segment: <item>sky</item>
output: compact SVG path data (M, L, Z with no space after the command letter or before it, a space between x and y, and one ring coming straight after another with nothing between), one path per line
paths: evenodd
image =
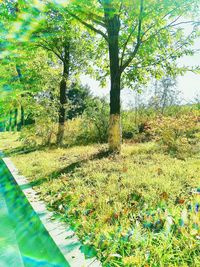
M190 103L194 101L195 97L199 96L200 99L200 74L195 74L192 72L187 72L182 76L178 76L177 79L177 88L181 93L180 98L181 96L182 102L183 103ZM88 84L90 87L93 94L93 95L102 97L104 96L108 97L110 88L109 87L109 83L105 88L101 88L98 81L96 81L92 79L88 76L83 75L81 79L83 83L84 84ZM199 52L192 56L186 56L179 60L179 64L181 65L194 66L200 65L200 38L195 42L194 47L195 49L199 49ZM135 93L130 90L126 89L122 90L122 103L123 107L134 106L135 98L134 99Z

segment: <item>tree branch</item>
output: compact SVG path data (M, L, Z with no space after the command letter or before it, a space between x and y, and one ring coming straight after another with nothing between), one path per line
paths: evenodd
M147 68L151 66L155 66L160 63L163 62L167 61L169 58L174 56L176 52L180 50L182 47L183 49L183 46L187 45L187 40L191 37L192 33L190 33L186 38L184 42L180 45L177 47L177 46L180 41L176 42L174 46L176 47L176 49L170 54L164 58L163 57L157 60L156 60L152 63L140 66L139 66L134 67L138 69L143 68ZM138 61L136 65L138 65L142 63L144 61L140 61L139 63Z
M184 24L197 24L197 26L200 22L198 21L182 21L184 22L175 23L177 24L172 24L171 27L172 27Z
M98 25L102 26L102 27L106 28L106 26L104 22L104 18L95 14L94 14L90 12L88 12L88 13L83 10L82 11L80 6L78 6L82 13L84 14L91 20Z
M58 53L50 46L49 47L47 43L47 45L40 43L38 43L37 46L44 48L44 49L53 53L63 62L64 60L62 56Z
M77 20L85 26L91 30L99 34L104 37L104 38L108 43L108 38L106 34L102 31L98 29L97 29L92 25L86 22L76 15L72 13L68 10L67 9L68 14L75 18Z
M125 53L126 48L131 37L137 26L136 24L135 28L134 26L128 37L123 46L122 57L121 55L120 65L120 69L121 67L122 66Z
M142 19L144 4L144 0L140 0L140 11L139 18L138 27L137 42L134 50L129 57L126 62L122 65L121 65L120 70L121 74L125 69L130 63L134 57L136 55L141 43L141 33L142 23Z
M162 20L166 18L170 15L172 15L173 12L176 11L179 7L176 6L176 7L170 10L170 11L163 15L164 16L160 19ZM157 22L153 23L143 34L143 36L151 29L155 26ZM188 8L188 4L186 2L185 8L187 9ZM162 10L161 8L159 12L163 11ZM183 16L184 12L184 10L182 13ZM154 17L153 20L154 22ZM180 16L181 18L181 15ZM155 17L156 19L156 16Z
M143 39L143 43L149 40L149 39L154 37L163 30L168 29L166 28L174 27L178 25L189 23L191 24L192 23L198 23L194 21L188 21L175 23L181 16L181 15L179 16L173 21L167 25L161 28L154 33L144 40ZM143 35L144 37L144 34Z

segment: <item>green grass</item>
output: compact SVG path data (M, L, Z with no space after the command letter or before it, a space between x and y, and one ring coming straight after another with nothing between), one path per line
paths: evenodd
M63 149L45 149L38 151L29 151L21 152L17 147L22 148L17 135L9 134L0 134L0 148L8 153L22 174L30 180L32 186L40 193L40 197L46 201L50 209L60 213L63 219L70 223L84 243L95 249L104 266L108 267L115 266L150 266L154 267L161 266L200 266L200 241L200 216L198 211L199 195L191 193L193 189L198 188L200 184L200 159L199 154L181 161L166 154L154 143L123 145L121 156L109 157L104 152L104 146L82 146Z

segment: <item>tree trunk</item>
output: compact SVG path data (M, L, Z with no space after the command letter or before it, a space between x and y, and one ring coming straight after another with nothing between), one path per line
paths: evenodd
M6 122L5 123L6 131L9 131L9 113L6 113Z
M17 132L17 122L18 114L18 110L16 107L14 115L14 127Z
M110 116L109 129L108 138L109 150L112 152L116 153L120 153L121 147L121 126L120 107L120 79L119 76L117 80L115 77L115 81L111 81L113 80L111 79L110 101Z
M60 93L59 100L60 104L59 113L59 123L57 137L57 144L62 145L63 143L64 134L65 126L65 107L67 100L66 94L67 86L67 81L69 77L69 73L70 57L70 44L69 40L66 41L66 45L64 48L63 68L63 75L62 79L60 83Z
M20 123L21 121L20 126L20 130L24 125L25 121L24 116L24 108L21 104L21 119Z
M63 141L65 125L65 106L64 106L66 103L66 82L65 77L63 77L60 83L60 97L59 102L60 100L59 117L59 123L57 137L57 143L61 145L62 145Z
M10 111L9 114L9 131L12 131L12 111Z
M17 127L18 130L20 131L22 127L23 127L25 123L24 116L24 108L22 104L21 105L21 115L20 122ZM16 69L20 83L23 84L22 76L21 71L21 70L20 66L16 65ZM23 96L25 95L21 94L21 98L23 98Z
M120 153L121 147L121 128L120 107L120 92L121 86L120 84L121 80L121 76L119 62L119 34L120 24L119 19L117 15L111 17L110 14L112 10L108 7L105 11L105 16L107 28L108 36L109 51L110 71L111 88L110 91L110 118L108 138L109 150L115 153Z

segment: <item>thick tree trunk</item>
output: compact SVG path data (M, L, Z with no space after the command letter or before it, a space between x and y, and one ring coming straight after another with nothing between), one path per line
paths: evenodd
M63 143L64 134L65 126L65 107L67 100L66 93L67 87L67 83L69 76L70 58L70 41L68 40L66 40L66 44L64 48L63 65L63 75L62 79L60 83L60 93L59 100L60 104L59 115L59 123L57 137L57 144L62 145Z
M109 142L109 151L116 153L120 153L121 147L121 129L120 106L120 94L121 84L120 86L121 76L119 62L119 34L120 24L119 19L117 15L110 17L110 10L106 10L105 16L107 24L108 39L109 49L110 71L111 88L110 91L110 118L108 144Z
M57 137L57 143L61 145L62 145L63 141L65 125L65 106L64 106L66 103L66 81L65 77L63 77L60 83L60 97L59 102L60 100L59 117L59 121Z
M116 153L120 153L121 147L121 126L120 107L120 77L119 77L113 81L111 76L111 82L110 101L110 114L109 131L108 136L109 150L112 152Z

